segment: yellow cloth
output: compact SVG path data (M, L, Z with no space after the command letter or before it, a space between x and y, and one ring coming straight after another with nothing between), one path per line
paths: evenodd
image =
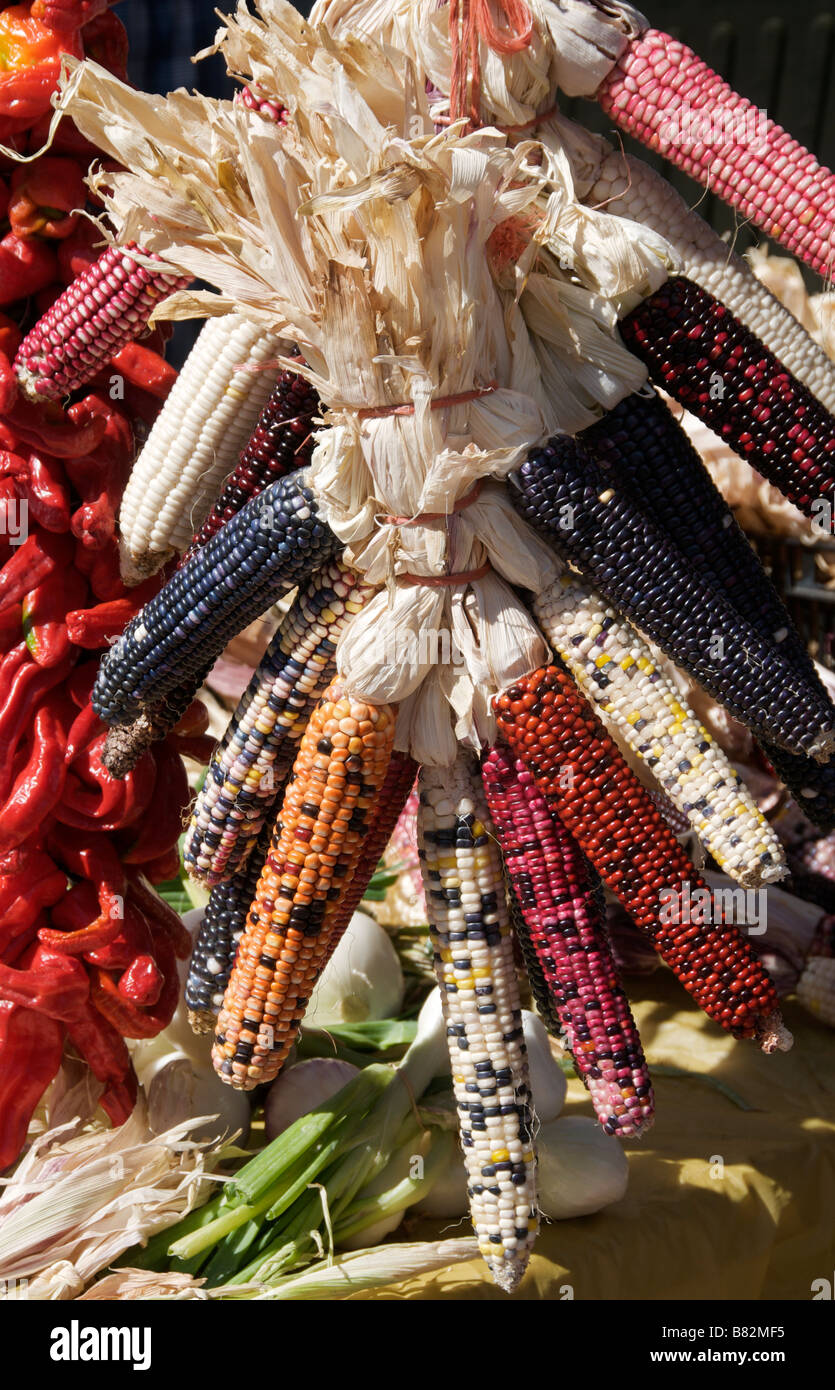
M812 1280L832 1277L835 1269L835 1034L791 1002L783 1012L796 1041L792 1052L766 1057L751 1042L735 1042L693 1007L677 982L664 970L632 987L644 997L633 1007L649 1061L712 1074L757 1108L755 1112L742 1111L713 1088L689 1079L655 1078L656 1121L646 1138L628 1144L630 1180L626 1198L596 1215L543 1225L529 1269L515 1297L529 1300L565 1298L570 1285L575 1299L810 1299ZM477 1261L354 1298L505 1299ZM469 1225L423 1221L401 1225L398 1237L411 1240L470 1235ZM570 1082L565 1114L592 1114L589 1100L579 1081Z

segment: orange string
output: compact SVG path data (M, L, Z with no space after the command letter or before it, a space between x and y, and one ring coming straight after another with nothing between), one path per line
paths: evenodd
M433 399L429 403L431 410L450 407L477 399L496 390L499 384L495 381L484 386L459 393ZM400 415L414 415L416 406L412 403L359 408L355 413L359 419L382 418Z
M529 46L533 32L533 18L526 0L494 0L499 20L495 23L491 9L491 0L459 0L449 0L449 30L451 54L450 114L453 121L466 117L472 129L480 125L480 67L479 44L482 39L492 51L502 54L518 52Z
M413 517L385 515L379 518L382 524L404 527L420 525L429 521L444 520L475 502L481 492L484 480L480 478L469 492L456 501L450 512L428 512L420 513Z
M482 578L487 574L490 568L490 562L486 562L475 570L442 576L427 576L408 573L402 574L396 577L407 583L418 586L443 587L466 584Z

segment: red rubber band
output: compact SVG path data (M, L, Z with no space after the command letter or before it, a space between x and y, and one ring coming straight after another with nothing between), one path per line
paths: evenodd
M498 383L494 381L485 386L476 388L463 392L434 399L429 403L431 409L439 409L469 402L494 391L498 388ZM355 413L359 419L382 418L398 415L412 415L416 412L414 402L395 405L359 408Z
M426 576L407 573L397 576L397 578L415 586L444 587L466 584L475 581L484 577L490 569L490 562L485 562L482 566L470 571L444 576Z
M454 503L450 512L424 512L412 517L397 516L385 514L379 517L378 521L382 524L407 527L423 524L428 521L443 520L465 508L477 500L482 488L484 479L479 479L470 491Z

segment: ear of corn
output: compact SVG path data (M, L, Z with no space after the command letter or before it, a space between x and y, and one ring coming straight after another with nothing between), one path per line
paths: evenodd
M835 176L786 132L739 95L686 45L655 29L648 29L628 45L595 95L605 111L625 131L664 156L716 194L822 275L830 274L835 243Z
M160 705L170 693L202 674L230 639L273 604L281 593L301 582L342 547L319 516L303 472L281 479L254 498L173 576L130 623L122 636L102 659L92 698L96 710L107 723L127 723L148 708Z
M284 618L248 686L213 757L195 805L184 848L184 861L190 875L213 886L236 873L244 862L291 769L310 712L335 675L334 655L340 634L374 590L337 559L332 561L316 573Z
M619 480L600 470L581 441L557 435L543 448L533 451L516 476L517 487L512 496L517 509L565 555L604 596L755 733L793 751L827 760L835 744L835 712L773 644L767 643L694 568L666 534L654 526Z
M246 861L235 874L212 889L197 935L191 957L185 989L185 999L189 1012L189 1022L194 1032L200 1034L213 1031L238 946L269 848L273 829L272 821L268 819Z
M279 375L254 429L236 465L180 563L184 563L254 496L279 478L309 463L313 445L312 435L313 419L319 408L318 396L305 378L289 370L282 370Z
M787 1050L792 1040L782 1024L774 985L734 923L701 919L722 916L705 884L567 672L555 665L537 670L494 699L499 730L515 755L527 766L551 808L569 830L604 881L703 1010L734 1036L756 1038L764 1051Z
M304 732L224 998L217 1023L213 1053L214 1068L225 1082L245 1091L276 1076L292 1046L312 988L327 957L328 938L342 894L361 855L373 808L388 769L394 736L394 710L386 705L376 707L347 695L338 681L328 689Z
M519 1285L538 1227L530 1088L516 973L500 862L477 774L463 754L451 768L421 768L418 844L438 980L444 1010L473 1224L482 1253L497 1284L508 1292Z
M244 86L236 96L236 100L249 109L256 112L277 125L286 125L288 121L288 110L277 97L270 96L255 84L249 84Z
M723 593L747 622L785 654L820 698L828 698L812 661L781 600L691 442L662 401L653 394L628 396L599 423L583 432L583 440L599 462L607 466L660 528L675 535L683 556L711 576L713 588ZM835 828L835 763L821 765L764 741L763 748L779 775L807 815L823 830ZM681 525L683 515L698 517L699 526Z
M597 707L605 724L641 759L672 801L687 817L705 847L732 878L750 887L777 880L785 875L786 867L779 840L730 761L689 709L673 685L658 668L650 648L629 623L573 573L567 573L535 599L535 612L543 633L565 662L581 690Z
M829 411L835 411L835 367L824 350L749 268L748 264L729 247L702 216L691 210L675 189L644 161L614 150L603 161L596 181L583 201L593 206L604 206L608 213L626 217L661 234L679 256L681 273L727 307Z
M689 279L674 276L621 321L621 333L630 349L645 363L651 379L691 411L807 515L813 515L816 501L832 498L835 491L835 418L726 307Z
M546 978L542 963L535 948L530 928L525 919L510 877L505 873L505 887L508 913L514 937L519 947L523 960L528 984L536 1012L550 1035L559 1040L567 1047L565 1032L557 1011L555 996Z
M22 388L30 398L57 400L91 381L109 360L144 331L157 304L189 283L189 278L149 269L133 259L134 242L123 247L109 246L92 266L73 281L23 339L13 363Z
M282 347L281 340L250 320L232 314L207 320L156 421L129 478L120 509L123 578L134 584L159 568L174 553L184 551L208 513L229 473L235 466L275 382L277 368L269 367Z
M638 1033L606 937L604 910L595 895L588 866L576 842L550 810L524 764L499 745L488 752L482 767L484 787L508 874L538 969L549 991L552 1008L581 1080L590 1092L596 1115L605 1131L623 1138L642 1134L653 1121L653 1092Z

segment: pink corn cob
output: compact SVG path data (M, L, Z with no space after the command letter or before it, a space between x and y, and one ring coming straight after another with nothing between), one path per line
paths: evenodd
M609 947L601 904L594 891L586 862L577 842L549 809L526 766L498 745L489 751L482 768L483 783L511 885L557 1015L580 1076L589 1091L599 1121L606 1132L625 1137L641 1134L653 1121L653 1091L638 1032Z
M69 286L23 339L13 363L24 392L34 399L58 399L89 382L121 348L141 335L158 303L190 282L189 278L151 270L135 261L129 254L135 243L123 247L109 246L92 266Z
M598 101L619 126L709 188L822 275L831 273L835 248L832 235L835 218L835 176L777 124L765 118L683 43L651 28L631 42L596 93Z

